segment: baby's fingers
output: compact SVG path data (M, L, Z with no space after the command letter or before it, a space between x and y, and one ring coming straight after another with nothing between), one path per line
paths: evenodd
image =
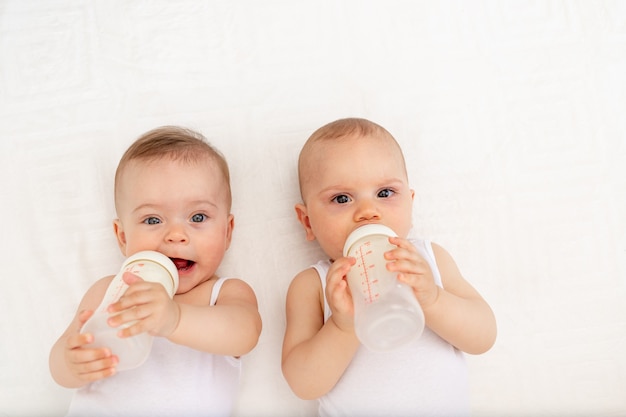
M337 260L332 264L327 275L327 285L332 286L340 284L351 268L356 262L356 259L352 257L345 257Z
M93 314L95 312L91 310L82 310L78 315L78 317L77 317L80 327L80 329Z
M119 361L117 357L109 354L110 355L98 359L85 362L79 362L74 365L81 379L91 382L100 379L114 375L116 372L116 368L115 368Z
M169 297L163 286L157 283L147 282L141 280L128 288L124 294L114 303L108 306L107 311L112 314L133 308L137 306L155 302L160 302L169 299ZM134 277L139 278L129 273L128 274L129 277Z
M110 377L116 374L116 369L113 365L105 368L101 368L96 371L92 371L80 374L81 379L87 382L92 382L101 379Z
M66 343L66 349L71 350L76 349L88 344L93 343L94 338L92 334L88 333L78 333L67 338Z
M349 287L346 279L346 275L350 269L355 264L356 259L352 257L345 257L337 260L332 264L327 277L326 296L334 317L335 322L338 323L338 320L344 324L339 323L340 327L349 327L346 323L352 320L353 309L352 300ZM337 318L338 315L345 316L345 320Z
M135 283L145 281L140 277L130 272L124 272L123 276L122 277L124 281L126 284L131 285Z
M420 255L415 246L405 239L394 237L390 238L390 243L397 246L397 247L389 251L384 254L385 259L390 261L405 260L416 261L423 260L422 256Z
M107 348L75 348L67 351L67 360L73 371L82 379L86 381L91 381L115 374L115 367L119 361L117 357Z

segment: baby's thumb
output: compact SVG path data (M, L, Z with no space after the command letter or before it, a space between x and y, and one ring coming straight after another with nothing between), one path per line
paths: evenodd
M144 280L140 277L130 272L124 272L123 277L124 282L129 285L131 285L134 283L139 282Z
M89 318L93 315L94 311L90 310L82 310L78 315L78 319L81 328Z

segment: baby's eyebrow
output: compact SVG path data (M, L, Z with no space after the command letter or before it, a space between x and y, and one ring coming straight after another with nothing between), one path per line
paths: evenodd
M152 203L144 203L139 205L132 210L132 213L135 213L146 210L147 211L157 211L161 209L165 208L165 206L160 204ZM185 206L195 208L201 207L200 208L204 207L209 206L215 209L219 209L220 205L210 200L195 200L190 202Z
M153 210L157 208L158 206L154 204L148 203L143 203L145 204L141 204L133 209L131 213L135 213L144 210Z
M210 200L196 200L198 201L194 201L190 202L190 205L195 206L200 206L207 205L211 206L215 208L219 208L219 205Z
M338 191L346 189L346 187L345 186L337 185L334 185L323 188L320 192Z
M320 196L338 195L345 194L349 194L350 192L349 188L348 188L344 186L340 186L336 185L337 186L332 186L326 187L318 192L317 195Z
M399 184L397 183L403 184L406 182L405 180L401 178L393 177L394 178L390 178L383 181L383 183L392 184Z

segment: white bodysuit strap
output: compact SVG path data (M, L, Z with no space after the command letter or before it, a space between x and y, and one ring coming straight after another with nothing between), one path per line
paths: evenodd
M212 290L210 301L211 306L215 305L216 302L219 295L219 293L223 284L226 280L231 279L228 277L220 277L214 284Z

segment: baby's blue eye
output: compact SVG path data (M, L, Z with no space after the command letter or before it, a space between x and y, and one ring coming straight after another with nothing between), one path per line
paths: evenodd
M205 214L197 213L199 214L195 214L191 217L191 221L199 223L204 221L208 218Z
M161 223L160 219L159 219L155 217L151 217L147 218L143 221L145 224L152 225L159 224Z
M394 191L390 189L384 189L379 191L377 196L380 198L387 198L391 197L394 193Z
M341 194L343 195L338 195L333 198L332 201L334 201L338 203L339 204L345 204L349 202L350 200L350 198L346 195Z

